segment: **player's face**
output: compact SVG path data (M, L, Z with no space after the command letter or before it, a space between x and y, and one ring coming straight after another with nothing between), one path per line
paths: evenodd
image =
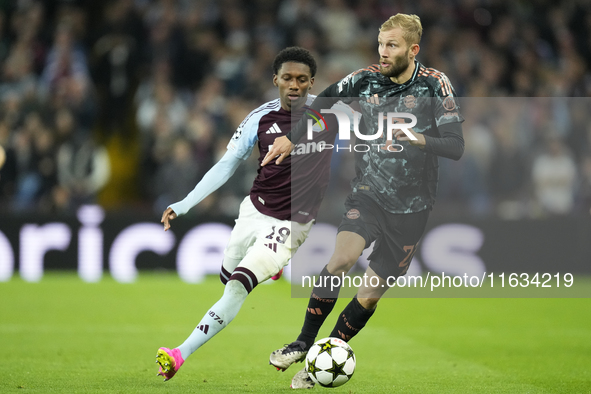
M273 81L279 90L281 105L284 110L290 111L295 110L304 105L309 90L313 85L314 81L309 66L302 63L291 62L287 62L282 64L276 75L274 75Z
M408 69L412 61L414 61L414 55L411 51L412 45L408 45L403 36L403 32L401 28L397 27L386 31L381 31L378 36L378 50L380 57L380 72L385 76L391 78L397 78Z

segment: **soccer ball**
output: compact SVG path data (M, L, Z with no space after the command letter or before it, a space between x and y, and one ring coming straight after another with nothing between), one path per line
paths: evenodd
M337 387L342 385L350 380L354 372L356 364L356 360L355 355L351 347L341 339L332 337L328 337L320 340L313 344L307 354L305 361L305 369L312 380L316 383L324 387Z

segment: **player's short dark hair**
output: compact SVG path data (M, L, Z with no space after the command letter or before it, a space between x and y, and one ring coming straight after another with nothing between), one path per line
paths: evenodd
M273 71L276 76L279 70L284 63L289 62L293 62L305 64L309 67L311 73L311 77L315 76L317 69L317 65L315 60L311 53L307 50L303 48L294 46L286 48L280 51L275 58L273 64Z

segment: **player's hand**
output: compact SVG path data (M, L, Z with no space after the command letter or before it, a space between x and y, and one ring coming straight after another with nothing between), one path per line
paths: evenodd
M412 128L407 128L408 131L413 134L414 137L416 137L416 140L412 140L405 132L400 129L395 129L393 136L397 141L409 141L410 145L417 146L421 148L426 145L426 141L423 135L420 133L415 132ZM393 118L399 122L396 123L405 123L405 120L401 118Z
M169 207L163 213L161 221L164 225L164 231L167 231L171 227L170 225L170 221L175 220L173 219L177 218L177 214Z
M275 140L271 148L262 161L261 166L264 166L270 162L275 157L279 156L274 164L279 164L288 156L289 156L294 146L290 140L286 136L282 136L275 139Z

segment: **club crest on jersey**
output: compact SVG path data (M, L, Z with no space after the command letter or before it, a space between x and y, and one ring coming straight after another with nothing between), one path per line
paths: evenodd
M359 210L355 209L350 209L347 213L346 215L348 219L357 219L360 217L360 213Z
M411 109L415 107L417 103L417 98L412 95L408 95L403 98L403 102L406 108Z
M306 107L307 111L305 115L313 119L308 119L307 124L308 122L308 130L312 130L314 132L319 132L327 129L327 125L326 121L322 115L316 111L309 107Z
M281 130L276 123L274 123L269 129L266 133L267 134L278 134L283 132Z
M449 96L445 98L442 103L443 108L447 111L451 111L456 108L455 100L451 97Z

